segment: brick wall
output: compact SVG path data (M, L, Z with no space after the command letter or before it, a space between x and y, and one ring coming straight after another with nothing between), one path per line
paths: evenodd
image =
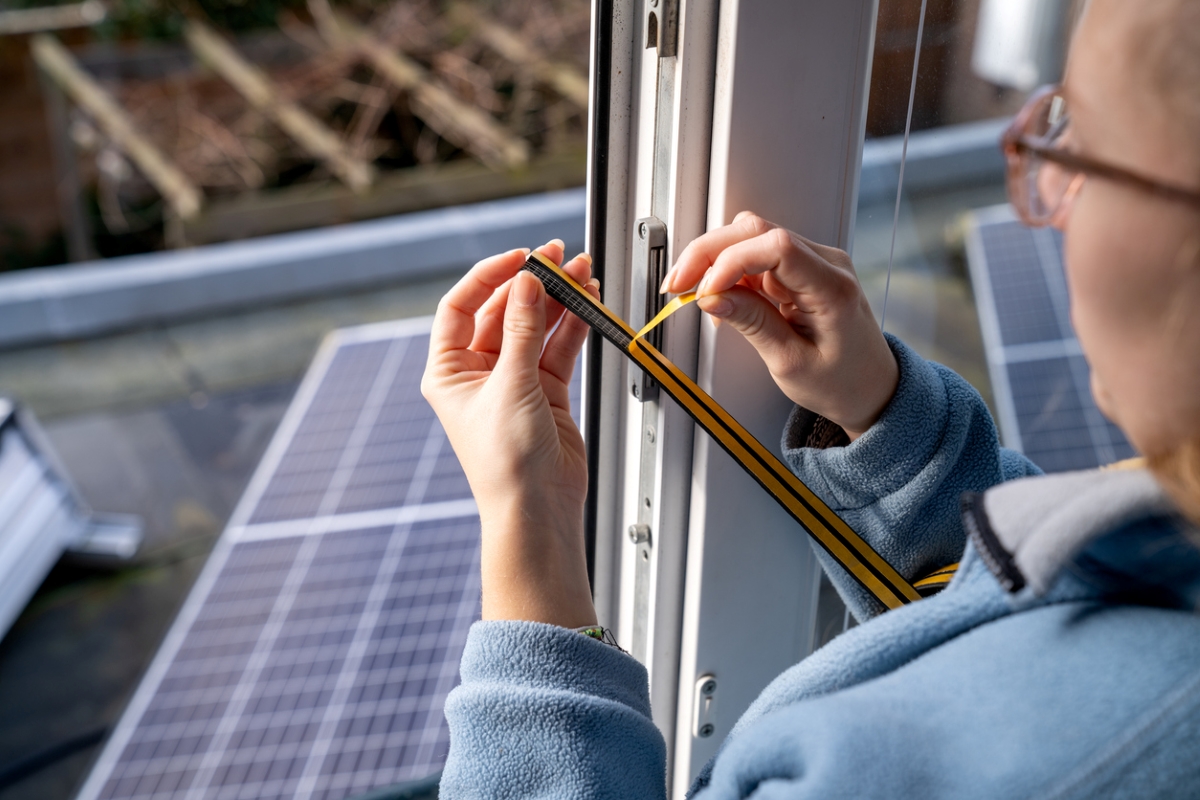
M28 48L28 37L22 36L0 37L0 224L21 227L34 244L61 227L55 189L54 165L45 112L36 72Z

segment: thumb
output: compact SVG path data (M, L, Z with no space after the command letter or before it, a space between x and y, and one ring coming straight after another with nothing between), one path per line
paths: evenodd
M773 373L785 366L785 357L791 362L790 353L800 345L799 336L775 306L759 293L742 286L736 286L727 291L704 297L697 301L697 305L704 311L728 324L744 336L758 352Z
M545 336L546 316L544 287L536 277L522 270L514 278L504 316L502 345L495 371L517 376L524 374L536 376Z

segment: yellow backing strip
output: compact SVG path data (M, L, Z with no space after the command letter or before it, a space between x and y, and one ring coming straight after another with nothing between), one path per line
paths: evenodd
M634 338L636 340L642 339L656 327L681 308L697 299L695 292L688 292L680 295L671 300L659 313L638 332Z
M931 590L940 590L950 583L954 577L961 563L955 563L936 571L925 577L913 583L914 588L920 591L925 590L926 595L934 592Z

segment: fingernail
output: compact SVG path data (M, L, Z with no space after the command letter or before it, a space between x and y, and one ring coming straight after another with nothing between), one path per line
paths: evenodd
M703 297L708 287L712 277L712 272L706 274L700 283L697 289L697 296Z
M520 272L517 277L512 288L512 295L515 302L518 306L527 307L534 306L538 299L540 283L536 277L526 272Z
M667 293L674 277L674 266L667 273L659 288L659 294Z
M593 262L593 258L588 254L586 253L581 253L572 260L581 259L586 261L590 266Z
M733 310L733 305L730 300L720 295L715 295L705 298L698 303L702 310L714 317L721 318L729 316Z
M517 249L526 257L528 257L532 251L530 248L523 247Z
M546 245L557 245L559 249L565 249L565 244L562 239L556 238L549 241Z

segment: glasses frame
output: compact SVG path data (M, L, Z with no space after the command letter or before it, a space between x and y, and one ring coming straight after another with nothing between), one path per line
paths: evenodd
M1035 111L1048 96L1061 94L1061 86L1049 85L1036 90L1002 136L1001 145L1008 163L1008 186L1010 199L1025 223L1032 226L1042 226L1054 223L1081 188L1084 176L1092 176L1134 188L1156 197L1189 205L1200 210L1200 191L1157 180L1127 169L1058 148L1050 147L1024 134ZM1032 155L1065 168L1075 173L1058 206L1044 218L1033 217L1027 203L1018 202L1021 190L1015 188L1025 179L1023 157Z

